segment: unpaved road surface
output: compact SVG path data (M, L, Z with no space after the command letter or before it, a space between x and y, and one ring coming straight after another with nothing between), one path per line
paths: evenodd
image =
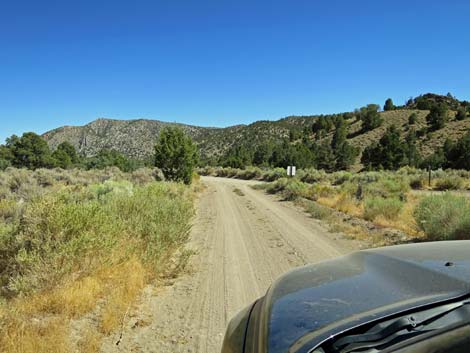
M189 272L185 274L163 289L147 288L138 307L126 321L120 344L116 345L120 332L108 338L103 347L103 352L182 352L219 353L226 326L232 316L264 294L273 281L286 271L295 267L339 256L354 250L358 245L335 234L329 233L315 220L289 202L284 202L250 187L254 182L230 179L205 177L202 182L207 186L199 200L189 247L198 252L191 259Z

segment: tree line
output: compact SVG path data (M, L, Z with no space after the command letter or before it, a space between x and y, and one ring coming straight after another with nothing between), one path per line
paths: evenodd
M68 169L72 168L93 169L103 169L107 167L116 167L125 172L133 171L141 167L156 167L160 168L168 180L181 181L187 184L191 183L193 169L198 161L198 153L196 145L191 140L179 127L167 127L162 130L155 146L155 152L153 159L143 160L132 159L115 150L103 149L94 156L86 157L78 153L73 145L66 141L59 144L55 150L51 150L46 141L40 136L32 132L25 133L20 137L14 135L6 139L6 143L0 146L0 171L8 167L25 168L33 170L40 168L57 168Z
M0 169L4 169L9 166L20 168L36 169L41 168L57 168L67 169L71 168L98 169L114 166L126 172L131 171L143 166L148 165L148 161L142 161L129 158L116 150L103 149L96 155L92 157L86 157L78 153L73 145L66 141L59 144L55 150L51 150L46 141L39 135L32 132L26 132L20 137L14 135L6 139L5 145L0 145Z
M154 155L147 160L138 160L130 158L115 150L104 149L92 157L81 156L69 142L63 142L52 151L43 137L29 131L20 137L14 135L6 139L6 143L0 146L0 170L10 166L30 169L59 167L65 169L69 168L100 169L113 166L127 172L145 166L155 166L161 168L167 179L191 183L193 168L197 165L215 164L228 167L243 168L250 165L264 167L286 167L293 164L300 168L311 167L328 171L345 170L357 163L360 150L349 143L348 139L358 134L376 129L382 125L384 117L379 113L380 105L369 104L352 112L318 116L310 126L303 129L291 128L286 137L260 142L249 143L235 145L218 158L210 161L200 159L196 145L182 130L176 127L168 127L162 130L156 143ZM456 111L455 120L463 120L468 118L470 104L458 102L451 96L424 95L408 101L405 107L430 109L426 118L427 126L419 131L414 128L418 115L413 111L408 118L409 131L405 136L401 136L400 130L395 126L389 127L379 141L364 148L360 161L366 169L395 169L405 166L445 168L470 169L470 134L455 142L449 140L431 156L424 158L419 154L417 138L444 127L451 116L448 104ZM383 111L390 111L401 108L394 105L390 98L385 101ZM350 132L350 124L356 121L361 121L360 131Z

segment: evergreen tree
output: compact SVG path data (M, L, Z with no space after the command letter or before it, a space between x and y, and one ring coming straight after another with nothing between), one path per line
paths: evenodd
M418 166L421 160L421 157L418 151L417 144L417 140L416 133L414 129L411 129L405 140L404 152L405 152L406 159L403 164L411 166L416 167Z
M467 118L467 113L465 109L464 108L460 108L457 110L456 119L456 120L460 120L459 121L463 120Z
M54 167L54 161L51 155L51 152L47 143L42 137L32 132L28 132L23 134L21 138L14 136L7 140L7 146L11 149L12 157L11 162L13 166L20 168L24 167L29 169L46 168Z
M379 106L374 104L369 104L368 106L361 108L358 114L360 120L362 120L362 128L364 132L372 130L380 126L384 122L378 111Z
M71 167L72 163L72 161L69 155L63 150L56 149L52 154L52 157L54 160L55 165L63 169L67 169Z
M470 133L468 133L461 138L461 139L454 143L447 141L443 148L446 159L446 166L453 169L461 169L470 170Z
M395 109L395 107L391 98L388 98L385 102L383 110L386 111L390 111Z
M439 130L440 129L444 127L448 119L448 110L446 105L444 104L437 104L432 107L426 119L429 125L431 131Z
M103 169L109 167L116 167L125 172L129 172L134 170L144 165L144 161L138 161L128 158L118 151L106 149L102 149L98 154L92 157L86 159L84 163L87 169ZM67 155L62 158L66 159L71 157L63 151L65 150L60 150L60 155ZM72 162L72 159L69 160Z
M381 168L386 169L395 170L404 165L406 162L405 146L400 142L400 134L397 128L393 124L380 139L378 144L370 146L364 151L361 161L366 168L381 169Z
M343 170L348 168L354 163L356 158L358 154L358 150L352 146L347 142L347 133L348 135L347 125L342 117L339 117L336 122L336 129L332 139L331 147L333 151L335 158L335 170Z
M324 132L330 132L334 125L333 124L332 118L328 116L320 115L322 116L318 117L312 126L312 132L316 134L317 133L321 131Z
M326 141L325 141L319 145L313 145L312 148L314 150L316 157L316 168L321 169L328 171L334 171L336 162L335 160L335 156L330 144Z
M267 143L263 143L257 147L253 155L253 164L259 166L264 166L268 164L270 155L271 155L272 151L272 150L271 146Z
M198 158L196 145L192 141L190 137L186 135L179 127L167 127L161 130L159 138L155 146L155 166L161 169L167 179L175 181L181 181L187 184L191 184L193 170L197 163Z
M52 153L52 157L53 157L58 167L66 169L79 162L79 158L77 153L73 145L66 141L58 145L57 149Z

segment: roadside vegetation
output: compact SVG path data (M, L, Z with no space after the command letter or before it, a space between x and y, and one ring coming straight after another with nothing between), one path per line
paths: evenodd
M155 181L162 175L158 169L140 169L132 173L124 173L115 167L100 171L62 170L30 170L9 168L0 174L0 346L3 352L71 352L71 346L84 352L98 351L100 337L116 330L142 288L151 280L164 276L173 276L182 267L171 260L187 239L193 208L193 190L183 184ZM80 330L70 322L84 320Z
M189 186L198 177L192 173L198 152L190 140L176 127L163 130L156 145L155 164L162 168L124 168L129 160L123 160L115 153L103 154L89 159L78 157L73 147L65 143L52 153L40 136L27 132L20 138L11 139L1 149L5 161L4 170L0 172L0 351L7 353L58 353L76 351L92 353L99 351L101 338L119 329L144 286L173 277L183 270L190 254L183 246L188 238L197 184ZM101 160L104 155L121 160L122 166L113 166L93 164L93 168L84 167L83 163ZM65 169L56 167L66 160Z
M255 188L260 188L269 193L281 195L284 199L301 203L314 218L323 219L334 225L334 229L339 230L362 239L370 240L371 230L379 235L391 229L401 232L393 234L392 239L386 239L380 236L373 236L373 242L377 245L415 241L463 239L470 239L470 199L468 193L470 189L470 171L444 170L432 171L429 185L429 171L406 167L395 171L366 171L359 173L343 171L332 173L314 169L299 170L295 178L287 178L285 169L265 170L254 167L243 169L207 167L198 171L203 175L207 175L266 181L271 182L256 185Z
M198 151L196 146L190 138L180 128L168 126L162 129L156 141L153 157L143 160L132 159L115 150L105 149L100 150L96 155L87 157L79 154L73 145L65 141L58 145L56 149L51 150L46 141L40 136L32 132L26 132L20 137L14 135L6 139L6 143L0 146L0 171L9 167L24 168L31 170L60 168L67 169L98 170L111 167L115 167L124 172L132 172L144 167L150 168L157 167L162 171L168 181L182 181L187 184L191 183L194 168L198 161Z

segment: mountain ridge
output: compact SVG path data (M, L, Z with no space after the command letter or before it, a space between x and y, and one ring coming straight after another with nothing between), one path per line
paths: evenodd
M248 124L241 124L225 127L207 127L143 118L125 120L110 118L98 118L82 126L67 125L51 130L41 135L53 150L64 141L70 142L81 154L89 157L97 154L103 149L113 149L135 159L147 159L152 156L156 140L162 128L169 126L178 126L193 139L198 146L203 160L213 162L233 148L239 146L255 147L266 142L278 143L288 138L293 143L302 138L318 139L312 131L313 123L320 117L333 118L342 114L290 116L275 120L261 120ZM463 108L469 111L470 105L467 101L459 101L450 95L442 96L429 93L409 100L405 105L396 107L392 110L379 112L384 121L380 127L363 132L362 123L355 112L348 113L348 141L362 152L369 145L378 141L389 126L396 125L404 137L411 129L424 132L419 138L419 150L426 157L443 145L445 138L456 140L470 131L470 119L458 121L455 117L455 110ZM445 103L449 108L449 120L444 128L431 132L426 132L428 125L426 118L429 113L428 107L438 103ZM334 129L317 141L331 140ZM416 123L409 124L409 115L416 113Z

